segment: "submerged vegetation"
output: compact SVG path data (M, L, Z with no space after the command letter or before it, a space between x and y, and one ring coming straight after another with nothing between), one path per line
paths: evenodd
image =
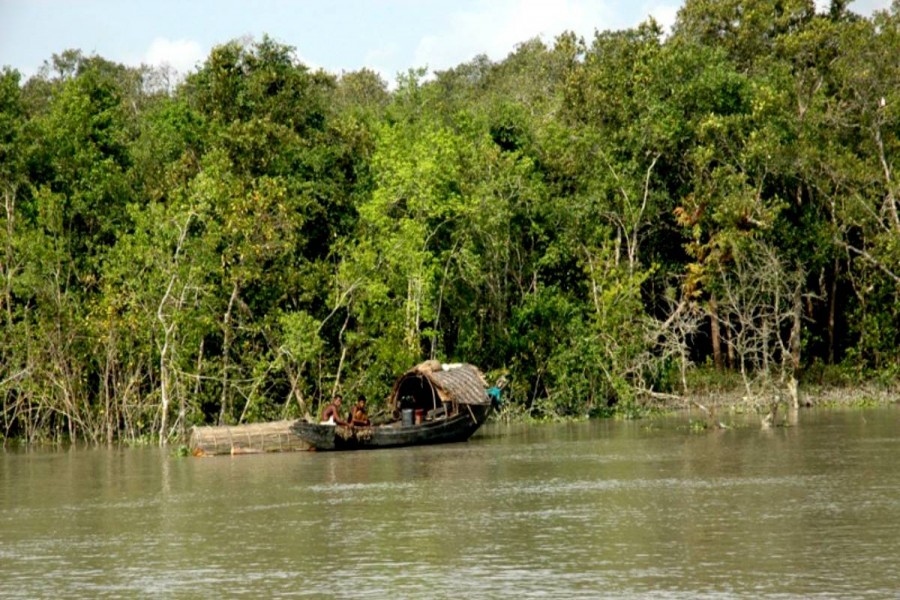
M631 30L601 32L588 41L566 33L551 43L528 40L501 62L479 57L429 78L415 69L399 77L394 90L368 69L338 76L312 71L297 61L292 49L271 39L217 46L198 69L176 83L167 71L124 66L74 50L55 55L28 81L7 67L0 72L0 432L6 439L172 440L192 424L247 422L300 415L337 390L367 396L376 408L395 376L423 358L470 362L514 376L504 413L508 418L632 414L653 403L690 395L717 377L738 387L747 404L767 413L780 400L798 402L798 386L821 375L846 385L900 375L900 38L900 4L864 19L834 0L828 12L816 15L813 0L687 0L669 36L651 20Z

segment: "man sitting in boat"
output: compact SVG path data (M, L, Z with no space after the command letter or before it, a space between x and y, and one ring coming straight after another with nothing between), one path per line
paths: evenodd
M351 411L351 426L369 426L370 422L366 410L366 398L360 397Z
M321 417L321 423L324 424L346 426L348 423L341 418L339 409L342 403L342 396L338 394L334 396L332 401L323 411Z

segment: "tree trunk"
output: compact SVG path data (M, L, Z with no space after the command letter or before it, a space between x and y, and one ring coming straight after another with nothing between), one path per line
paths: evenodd
M3 265L4 275L4 306L6 314L7 326L11 329L13 320L12 307L13 254L14 250L13 243L13 238L15 227L15 190L8 187L4 191L4 201L6 216L6 230L5 264Z
M105 420L106 434L106 439L107 443L111 443L114 438L114 420L117 424L117 419L114 419L113 402L112 398L113 390L113 364L115 360L114 333L110 331L107 338L102 391Z
M734 369L735 363L735 356L734 345L732 341L732 337L730 327L726 326L725 329L726 354L727 358L727 365L729 369Z
M722 371L724 366L721 345L721 336L716 295L713 293L710 299L708 308L710 320L712 348L715 366L718 371Z
M794 375L800 370L801 348L802 300L800 279L799 279L793 295L793 305L792 324L790 336L791 364Z
M874 130L874 135L879 159L882 166L886 192L884 203L884 209L890 216L890 223L894 231L900 231L900 217L895 199L891 170L889 161L886 154L882 138L880 125L876 124Z
M159 366L160 370L160 391L161 397L159 439L160 446L166 445L168 434L168 416L170 401L172 371L169 367L169 355L175 342L174 337L176 325L175 317L170 316L167 321L166 308L173 296L174 287L178 279L178 266L180 255L188 233L188 228L193 215L189 214L183 227L179 227L180 232L178 241L172 260L172 271L167 288L157 308L157 319L162 327L163 337L163 344L160 350ZM187 288L183 286L181 292L180 299L176 301L175 314L182 304Z
M159 446L165 446L167 438L166 433L168 425L168 413L170 400L169 395L169 379L170 377L167 362L167 357L170 340L171 327L166 327L165 338L160 354L159 366L160 370L160 387L161 405L160 409L161 415L159 433Z
M158 307L157 318L163 329L163 341L160 351L159 361L160 381L160 398L161 402L160 411L159 446L165 446L167 439L168 415L170 400L170 383L171 375L169 367L169 353L172 343L172 337L175 326L173 321L167 321L164 309L170 297L172 289L177 277L176 275L172 275L167 289Z
M201 377L204 353L204 340L201 338L198 351L198 356L196 366L196 376L193 394L194 398L199 398L200 394ZM185 394L179 394L179 422L178 426L180 430L180 437L183 441L186 437L186 433L187 407Z
M827 330L828 344L828 353L827 358L828 364L834 364L835 358L835 327L836 305L836 298L837 282L839 274L839 261L835 259L834 264L833 277L831 283L829 297L829 306Z
M350 315L349 310L348 312L343 325L339 333L338 337L341 347L341 354L335 376L335 379L332 391L332 397L335 396L340 388L342 370L346 356L347 348L344 342L344 334L349 323Z
M218 422L220 426L225 425L225 417L227 413L228 403L228 374L230 366L229 359L229 355L231 339L231 322L234 304L237 298L239 287L235 280L226 311L223 317L223 332L222 365L221 378L222 384L220 402L220 412Z
M801 292L802 284L802 278L798 278L793 297L793 306L792 325L790 338L791 360L791 371L788 386L788 390L791 401L792 408L796 409L800 406L797 374L800 369L801 350L802 298Z
M778 401L774 401L769 404L769 410L765 416L761 420L761 426L764 430L770 428L775 425L775 422L777 418L778 406Z

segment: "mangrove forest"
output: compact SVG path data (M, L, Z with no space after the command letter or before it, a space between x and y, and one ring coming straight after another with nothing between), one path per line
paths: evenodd
M416 65L389 83L369 69L333 74L304 66L291 47L269 37L217 45L196 69L181 76L165 68L125 66L75 49L59 51L29 78L6 66L0 76L0 439L171 443L193 425L249 423L312 414L336 392L367 398L376 412L397 376L422 360L475 363L490 377L510 376L502 415L544 419L621 415L690 397L705 380L727 380L747 404L771 415L778 403L798 403L805 385L896 385L900 360L900 3L864 18L838 0L818 12L813 0L687 0L670 32L651 19L632 29L524 40L502 61L482 56L436 74Z

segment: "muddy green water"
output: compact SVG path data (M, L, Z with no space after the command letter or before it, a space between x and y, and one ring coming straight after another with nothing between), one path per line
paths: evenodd
M802 412L797 426L765 432L751 426L722 432L691 433L685 415L661 420L483 428L468 444L339 454L311 453L209 458L177 458L154 449L108 449L59 452L7 452L0 455L0 597L45 598L100 597L210 598L229 597L446 598L897 598L900 591L900 408Z

